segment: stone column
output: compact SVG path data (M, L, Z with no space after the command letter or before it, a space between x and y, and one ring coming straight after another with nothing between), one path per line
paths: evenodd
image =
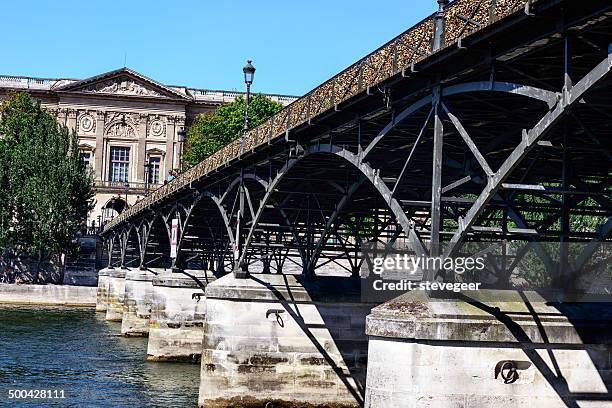
M137 151L137 160L136 181L144 183L145 181L145 169L144 167L146 159L146 143L148 123L148 115L144 114L139 114L139 121L137 131L138 142Z
M175 127L175 121L177 118L173 116L167 116L166 137L166 143L165 166L165 174L159 176L162 177L167 177L167 172L173 168L174 162L174 151Z
M103 159L105 146L104 145L104 134L105 116L105 112L99 110L96 114L96 146L95 155L94 176L96 180L103 180Z
M58 115L59 113L59 109L55 107L47 107L46 109L48 113L52 115L56 120L59 124L59 119ZM0 111L0 119L2 118L2 114Z
M66 125L69 130L72 131L76 130L76 126L77 110L73 109L68 109L67 116L67 121Z

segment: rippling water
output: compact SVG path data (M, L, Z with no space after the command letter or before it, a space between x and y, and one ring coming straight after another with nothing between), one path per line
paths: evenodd
M199 365L167 363L150 363L146 361L147 338L125 338L120 336L120 323L105 322L101 314L96 314L93 309L26 306L0 306L0 406L35 407L196 407L199 382ZM66 400L8 400L8 389L38 389L65 390Z

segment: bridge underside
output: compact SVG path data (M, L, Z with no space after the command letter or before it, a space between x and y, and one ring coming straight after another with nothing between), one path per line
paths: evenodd
M168 197L105 233L114 266L169 267L201 267L221 273L238 270L357 276L364 262L363 249L376 244L378 248L407 247L415 254L446 255L473 254L501 241L505 244L490 252L492 273L500 279L509 279L511 270L533 254L551 281L558 282L573 269L580 269L597 249L591 244L609 239L612 228L611 170L612 150L611 50L612 16L607 2L592 1L542 7L540 14L513 16L512 21L489 29L457 46L451 46L363 94L339 105L266 146L245 152L241 158ZM171 221L178 218L177 258L170 258ZM569 243L579 243L577 254L566 248Z

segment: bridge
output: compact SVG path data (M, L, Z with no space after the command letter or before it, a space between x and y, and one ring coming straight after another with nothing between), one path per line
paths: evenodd
M606 19L584 26L583 22L602 14L601 4L565 4L562 12L544 2L510 1L458 1L413 27L248 132L244 147L239 138L167 185L161 187L116 218L104 230L116 262L130 266L167 265L180 268L196 256L237 271L259 260L265 270L280 270L288 262L299 265L309 275L341 256L351 260L350 273L358 271L360 243L369 239L408 239L416 252L424 253L437 247L445 254L454 254L464 240L505 239L573 240L600 239L610 231L609 141L605 140L609 113L605 101L609 69ZM602 227L588 231L571 231L569 218L587 215L607 218ZM170 259L169 232L172 218L180 219L177 258ZM545 214L544 220L531 221L535 214ZM544 203L527 197L544 197ZM512 223L516 228L498 228Z
M612 5L609 1L530 0L438 0L439 10L246 133L246 139L234 141L166 185L160 187L106 225L102 234L109 252L109 267L136 268L161 268L178 272L193 269L211 270L218 278L232 271L232 284L249 289L247 282L266 280L265 275L287 273L301 275L298 282L325 280L330 273L350 281L360 275L368 246L379 245L387 251L400 244L415 255L451 257L483 251L482 246L472 247L471 243L523 242L531 245L544 274L554 287L560 287L589 261L602 241L609 241L612 228L611 163ZM519 250L503 256L492 272L500 279L507 279L528 251ZM433 269L424 269L418 279L453 282L455 274ZM578 255L567 249L569 243L581 243ZM212 299L222 292L209 292Z

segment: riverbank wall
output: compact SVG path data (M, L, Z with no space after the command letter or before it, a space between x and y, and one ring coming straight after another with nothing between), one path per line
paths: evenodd
M96 287L61 285L38 285L26 284L22 285L12 284L0 284L0 304L20 304L35 305L58 306L96 307Z

